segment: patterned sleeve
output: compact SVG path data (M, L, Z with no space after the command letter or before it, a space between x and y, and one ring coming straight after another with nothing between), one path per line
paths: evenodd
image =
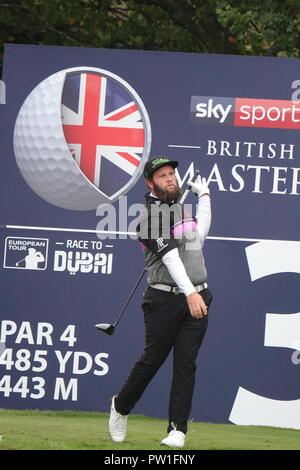
M177 247L177 243L173 236L171 228L172 224L170 216L170 211L168 211L168 206L153 204L145 210L142 215L137 230L137 235L140 242L157 255L157 257L161 259L165 254Z

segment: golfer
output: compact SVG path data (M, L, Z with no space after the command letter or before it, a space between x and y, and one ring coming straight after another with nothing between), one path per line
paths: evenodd
M206 331L208 322L208 310L212 297L207 285L207 274L202 249L209 230L211 219L210 192L205 180L199 176L194 183L190 181L191 190L198 195L198 205L195 219L185 213L179 202L181 191L176 180L175 169L179 163L162 156L156 156L146 163L143 174L150 192L145 195L146 205L141 214L137 232L144 251L148 287L144 295L142 306L145 322L145 341L144 352L137 361L119 393L113 397L109 422L109 431L113 441L121 442L125 439L127 426L127 416L141 397L145 389L169 354L173 349L173 374L169 404L169 421L167 431L168 435L161 441L162 445L173 447L184 447L187 424L191 409L194 387L197 355Z

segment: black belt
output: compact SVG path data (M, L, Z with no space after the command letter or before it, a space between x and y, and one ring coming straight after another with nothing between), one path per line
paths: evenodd
M162 290L170 293L177 294L184 293L183 290L182 290L176 286L171 286L163 284L158 284L160 283L156 284L150 285L150 287L160 290ZM200 292L208 287L208 283L204 283L193 287L196 289L196 292Z

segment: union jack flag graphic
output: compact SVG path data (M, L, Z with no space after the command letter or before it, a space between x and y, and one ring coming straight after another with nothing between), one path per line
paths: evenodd
M86 177L107 196L114 194L130 180L136 171L141 161L145 143L145 127L138 104L127 90L114 80L106 76L90 72L83 72L67 76L64 86L62 98L62 122L64 134L70 150L79 167Z

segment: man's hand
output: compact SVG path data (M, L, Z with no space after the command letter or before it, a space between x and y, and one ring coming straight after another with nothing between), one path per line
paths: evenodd
M195 181L196 182L190 181L192 180L188 181L188 185L191 187L191 191L198 195L199 198L205 194L210 195L210 191L205 178L201 178L200 174Z
M208 309L202 297L199 293L195 292L193 292L186 297L190 312L191 316L195 317L196 318L201 318L206 315L207 315L208 311Z

